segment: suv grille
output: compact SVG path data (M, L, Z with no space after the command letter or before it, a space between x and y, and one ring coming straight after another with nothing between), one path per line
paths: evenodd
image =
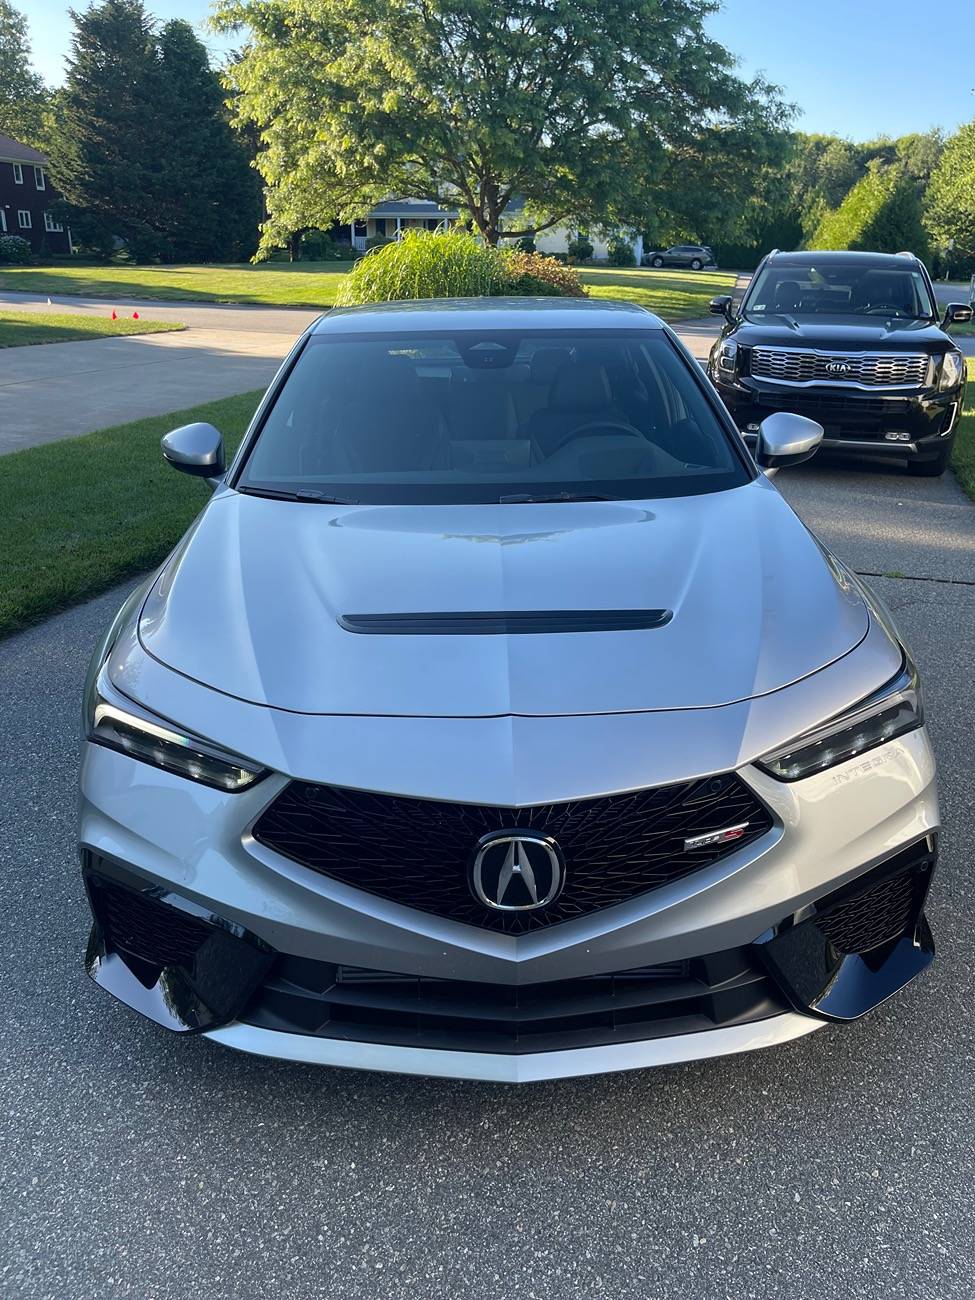
M839 385L853 383L876 387L919 387L925 384L931 357L925 354L885 353L830 353L807 349L795 349L754 347L751 352L751 375L792 383L830 383Z
M395 902L465 923L514 934L569 920L627 900L682 877L753 842L772 827L771 815L735 773L613 796L522 808L488 807L411 798L298 782L291 783L260 817L252 833L259 842L318 872ZM554 837L565 857L565 888L550 905L535 911L497 911L484 906L472 893L469 876L478 841L489 832L519 830ZM746 823L742 835L728 843L685 850L684 840Z
M295 958L282 958L240 1018L246 1023L274 1030L338 1039L456 1050L512 1053L561 1050L669 1036L764 1019L787 1009L771 980L742 949L697 959L547 983L510 986L393 973Z

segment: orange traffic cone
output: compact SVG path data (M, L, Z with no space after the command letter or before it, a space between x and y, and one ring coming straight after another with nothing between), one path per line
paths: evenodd
M117 314L115 310L113 309L111 316L111 318L113 321L117 320Z

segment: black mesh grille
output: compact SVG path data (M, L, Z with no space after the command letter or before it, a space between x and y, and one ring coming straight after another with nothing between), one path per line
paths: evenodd
M197 951L212 932L212 928L177 908L157 902L151 896L100 880L97 885L97 912L110 946L156 965L191 965Z
M915 871L909 871L884 881L835 905L816 918L816 924L822 934L842 954L864 953L905 934L920 908L927 880Z
M321 873L396 902L465 923L516 934L579 917L645 893L711 863L760 837L773 825L769 813L736 774L617 795L517 809L422 800L298 782L287 786L261 817L253 830L257 841ZM483 906L470 891L470 868L479 839L489 832L518 829L555 838L565 859L565 886L555 902L538 911L498 912ZM685 851L685 839L747 822L742 836L728 844Z
M786 1009L780 995L743 949L709 957L543 984L508 986L407 975L293 958L282 959L241 1017L245 1022L270 1029L341 1039L454 1050L517 1053L558 1050L649 1039L764 1019Z

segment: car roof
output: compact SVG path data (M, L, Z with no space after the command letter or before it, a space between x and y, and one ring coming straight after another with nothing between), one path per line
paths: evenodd
M644 308L634 304L617 301L557 298L485 297L481 298L429 299L377 303L358 307L337 307L321 317L312 327L314 334L345 333L413 333L417 331L509 330L542 331L664 329L663 322Z
M869 251L806 250L790 252L776 252L769 255L769 261L777 266L807 266L811 264L819 265L868 262L891 269L902 269L908 264L917 263L921 260L914 254L909 252L895 254Z

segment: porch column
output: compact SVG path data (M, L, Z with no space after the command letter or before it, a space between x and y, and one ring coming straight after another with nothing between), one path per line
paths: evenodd
M396 216L396 238L398 241L401 237L402 229L402 220L400 216Z

